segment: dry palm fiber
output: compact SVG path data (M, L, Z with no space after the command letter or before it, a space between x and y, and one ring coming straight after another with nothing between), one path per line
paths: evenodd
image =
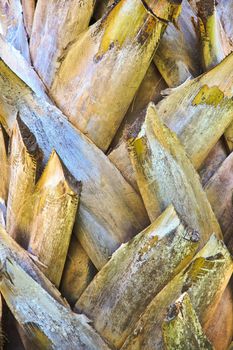
M56 107L51 105L31 91L4 63L0 60L0 88L5 97L0 103L4 106L0 115L4 125L10 127L12 120L12 113L17 115L18 111L22 121L34 135L43 155L44 166L54 148L64 164L75 179L82 182L82 193L78 215L77 224L74 231L86 251L97 268L101 268L120 244L128 240L148 224L148 219L141 198L125 180L119 172L102 152L81 133L71 125L64 116Z

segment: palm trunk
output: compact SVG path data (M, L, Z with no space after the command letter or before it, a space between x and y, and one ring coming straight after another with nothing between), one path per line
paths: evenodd
M37 171L37 160L40 156L40 151L34 137L23 123L18 120L12 133L10 163L10 176L9 191L7 203L7 222L6 226L7 230L14 239L26 249L29 240L27 227L28 223L28 216L30 216L30 211L26 210L22 219L18 216L20 206L27 208L29 207L31 201L31 197L34 191Z
M71 175L64 170L61 162L55 151L53 152L43 173L36 185L34 192L31 197L33 211L31 216L33 221L30 224L28 251L37 257L37 258L45 267L41 266L41 269L50 281L58 288L60 283L69 245L76 214L78 204L80 189L80 184L73 181ZM20 215L26 215L23 211Z
M187 292L191 300L194 309L199 319L204 331L208 328L208 324L213 316L219 301L232 273L233 266L232 259L229 253L223 243L212 236L208 243L194 258L189 267L176 276L151 302L138 322L134 330L123 345L122 350L150 350L154 347L159 350L164 348L162 329L162 325L167 313L167 309L183 292Z
M17 0L5 1L4 0L0 2L0 17L1 19L0 32L7 41L13 45L16 49L20 51L27 61L30 62L30 57L28 45L27 37L22 14L22 8L21 1Z
M177 348L181 349L185 349L188 343L189 349L202 350L213 350L212 346L204 334L197 315L192 305L189 295L185 293L175 301L175 303L170 306L164 322L162 327L163 331L164 346L166 350L173 350Z
M162 7L153 1L147 2L152 11L147 10L141 0L120 0L107 15L93 25L77 39L75 43L68 49L53 83L51 87L51 94L60 109L68 116L70 121L85 134L100 148L106 152L151 62L154 51L166 26L166 22L176 17L178 5L164 0ZM156 18L151 12L155 12Z
M50 87L59 68L60 63L67 47L72 43L83 30L87 28L93 11L95 0L88 0L82 1L68 0L50 1L38 0L37 2L30 41L30 51L33 64L39 75L47 87Z
M197 248L199 236L197 232L189 229L180 219L171 205L153 224L139 234L132 240L118 249L113 255L111 259L97 275L84 292L76 304L74 309L84 313L91 319L97 331L106 339L109 344L118 349L122 346L124 341L133 330L135 324L146 307L157 293L165 286L167 282L179 272L192 258ZM135 287L137 291L135 294Z
M75 236L73 236L71 240L70 246L68 252L66 261L62 277L60 288L62 294L73 308L76 302L92 280L97 272L93 264L88 256Z
M221 63L213 69L200 77L186 83L175 89L168 92L168 96L156 105L156 109L158 114L164 123L175 132L176 132L195 168L198 169L206 158L210 151L224 132L233 119L233 105L231 97L233 93L231 86L231 82L233 78L231 66L233 61L233 54L231 54ZM134 175L128 160L127 149L123 142L110 156L111 161L119 168L125 178L132 179ZM140 125L143 121L143 117L140 123L136 123L135 132L140 129ZM118 166L118 160L120 160L120 164Z
M108 350L109 348L89 324L87 319L82 315L77 315L58 303L19 266L16 261L7 255L1 254L1 280L0 290L4 297L8 306L16 319L23 329L25 334L29 338L36 348L43 349L56 349L60 348L64 349L100 350L98 349Z
M26 274L27 274L36 282L41 285L43 289L47 291L52 297L62 305L69 309L68 303L62 298L60 292L52 284L43 274L37 266L33 262L34 257L29 255L26 251L17 244L1 226L0 227L1 249L1 257L5 258L6 257L16 262L18 266L24 270Z
M9 175L9 164L8 160L6 147L4 134L2 126L0 124L0 165L1 173L0 192L0 198L4 205L6 206L7 199L8 195Z
M214 231L221 239L222 235L221 230L201 185L197 174L178 139L159 119L154 105L149 105L145 121L137 137L129 140L130 146L130 153L131 159L136 176L137 183L149 216L151 220L155 220L164 209L172 202L179 214L181 214L185 221L189 223L191 227L197 229L200 233L201 245L202 247Z
M32 27L33 23L34 15L36 4L36 0L22 0L22 5L24 21L26 30L29 37L31 36Z
M223 162L219 168L206 184L205 189L207 196L209 200L221 227L222 231L224 235L224 242L228 243L233 233L233 223L232 212L233 208L232 201L233 175L232 177L233 169L233 154L230 154Z
M43 154L43 164L45 165L54 148L64 164L75 179L82 182L83 187L75 233L96 267L100 269L108 260L112 253L123 242L128 240L148 224L148 218L140 197L126 181L103 153L98 149L82 134L70 125L62 113L55 107L33 94L1 60L0 65L0 88L7 98L2 101L5 113L0 115L6 125L12 118L12 109L16 114L19 110L20 117L34 135Z

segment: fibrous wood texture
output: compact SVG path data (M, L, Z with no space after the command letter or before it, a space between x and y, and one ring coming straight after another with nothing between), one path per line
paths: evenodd
M31 36L31 32L34 18L34 14L36 5L36 0L22 0L22 5L24 22L27 33L29 37Z
M46 95L46 89L44 85L29 62L20 54L20 52L7 42L1 34L0 37L0 55L2 59L14 72L16 74L39 96L40 96L51 102L50 98Z
M0 5L0 32L7 41L13 45L16 49L20 51L27 61L30 62L30 58L27 38L26 35L26 31L24 25L22 13L22 6L20 0L1 0Z
M148 11L141 0L123 0L116 3L108 13L81 35L70 47L61 64L50 90L52 96L61 110L68 116L70 121L90 138L99 148L106 151L112 140L149 66L161 35L166 27L166 23L176 17L180 2L171 2L163 0L161 5L153 1L147 1Z
M185 293L170 306L163 325L164 349L169 350L180 349L178 350L186 349L188 345L190 350L209 350L214 349L210 343L207 338L204 334L198 318L193 307L190 299L188 294Z
M37 183L33 194L30 199L32 202L32 221L30 225L28 251L37 257L40 262L45 266L41 268L44 273L55 286L59 287L70 241L78 204L80 189L80 184L74 181L69 173L64 169L60 160L55 151L53 151L45 168L41 177ZM23 211L20 215L27 215Z
M215 5L216 1L214 0L209 0L205 2L201 1L196 1L196 8L198 19L199 30L201 39L202 49L202 54L203 66L204 70L210 69L218 64L225 57L224 50L221 39L221 31L220 24L218 16Z
M71 240L63 273L60 288L62 294L67 300L71 306L73 306L90 283L94 277L97 271L90 259L75 236L73 236Z
M199 178L183 147L175 134L162 123L157 114L155 107L151 104L148 108L145 121L137 137L129 141L129 149L132 162L135 171L137 183L151 221L157 218L162 211L172 202L176 209L189 224L193 229L197 229L200 233L201 245L204 245L214 231L221 239L222 235L221 230L209 203L206 195L200 183Z
M15 260L4 254L1 248L1 277L0 290L9 307L26 334L35 346L40 349L67 349L97 350L101 349L105 350L109 349L108 347L94 330L88 323L88 319L81 315L76 315L56 301L42 288L17 264Z
M44 275L37 266L33 263L33 257L29 256L27 252L16 243L3 228L4 227L0 226L1 250L1 255L4 259L7 257L13 260L32 278L39 284L56 300L61 304L68 307L68 303L62 298L59 292L52 284Z
M233 248L232 154L233 136L233 32L230 23L232 4L227 0L24 0L0 0L0 349L13 350L75 349L86 350L229 350L233 332L232 256ZM3 344L2 330L15 341Z
M209 153L207 158L205 160L201 166L198 171L199 173L202 185L205 186L210 179L218 169L221 165L228 155L227 148L223 139L220 139L217 143L212 149Z
M151 101L158 103L162 98L161 91L168 87L167 85L159 72L153 62L152 62L149 67L141 84L135 95L133 100L129 107L125 116L110 146L110 150L116 146L120 142L123 140L127 131L135 121L139 118L143 116L144 110Z
M155 347L157 349L164 349L164 345L162 331L162 325L167 313L167 309L183 292L187 292L190 298L195 311L204 330L208 327L208 323L213 315L217 305L232 273L233 266L231 257L223 243L212 236L210 240L205 247L201 250L188 267L174 278L151 302L137 324L134 330L123 345L122 350L150 350Z
M37 2L30 41L30 51L33 64L38 73L47 87L50 87L62 60L64 53L67 48L77 37L82 31L88 27L93 10L95 0L70 0L66 1L62 0L57 1L53 0L49 1L39 0Z
M82 134L74 128L70 124L58 109L37 96L1 61L0 66L0 88L5 100L1 101L4 114L0 113L4 126L12 117L12 113L17 114L18 110L21 119L35 136L39 146L43 153L43 165L47 162L52 150L55 149L65 165L75 179L82 182L82 194L80 202L77 225L75 225L75 232L97 268L101 268L107 261L111 254L122 242L126 241L145 227L149 222L142 201L138 195L126 181L103 153L98 149Z
M85 313L94 323L95 328L108 342L117 348L120 348L126 338L132 331L140 315L151 300L166 284L169 280L179 272L191 259L197 249L199 237L197 232L189 229L180 219L171 205L154 223L138 235L131 241L121 247L114 253L112 258L98 274L84 292L76 304L75 309Z
M21 207L28 207L31 201L31 197L34 191L36 178L37 166L37 159L39 156L40 152L34 136L30 132L28 128L18 119L13 130L11 143L10 166L10 176L9 191L7 203L7 222L6 226L7 230L14 238L14 239L24 247L27 248L28 240L29 239L27 230L24 223L27 221L26 217L19 217L19 211ZM31 214L25 211L27 217Z
M161 74L169 87L174 87L184 83L188 78L198 76L201 72L201 60L199 55L200 45L198 36L195 27L195 22L197 21L195 13L187 0L183 0L181 12L179 17L177 20L177 25L169 24L161 40L159 47L154 56L154 61Z
M229 241L232 236L233 232L233 218L232 214L233 206L232 202L233 188L233 154L231 153L223 162L219 168L206 184L205 189L208 198L210 202L221 227L222 231L224 235L224 239L226 243Z
M166 125L177 134L195 168L199 168L213 147L231 122L233 117L232 88L232 82L233 78L231 66L233 61L233 54L231 54L212 70L195 79L189 81L176 88L167 91L168 95L160 102L155 107L159 116ZM129 163L129 159L126 146L123 141L112 153L109 157L114 164L119 168L125 178L133 182L134 178L132 168ZM140 125L143 121L143 117L140 123L136 123L135 132L140 129Z

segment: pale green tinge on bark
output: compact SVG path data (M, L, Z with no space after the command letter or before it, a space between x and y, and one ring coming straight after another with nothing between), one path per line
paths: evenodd
M31 200L31 197L34 191L37 171L37 160L40 154L36 139L23 122L18 118L13 131L11 140L10 151L10 174L9 189L7 205L7 221L6 226L7 230L12 237L25 248L27 248L28 240L28 230L25 228L27 220L26 216L21 218L19 214L20 208L28 206ZM31 213L26 213L27 217Z
M231 54L217 66L210 71L197 78L187 82L176 88L165 91L168 95L160 102L155 107L159 116L166 125L177 134L195 168L199 168L209 153L233 119L233 88L232 90L233 74L232 68L233 60L233 54ZM112 152L113 154L109 156L112 161L120 170L125 178L127 178L133 186L135 183L135 177L133 172L130 168L129 160L124 142ZM142 117L141 121L137 121L135 128L137 131L139 126L144 122Z
M168 22L176 17L180 4L164 0L162 5L152 1L147 1L151 11L147 10L141 0L120 0L105 16L82 33L73 44L69 47L56 76L51 88L51 94L57 104L73 124L89 137L98 147L106 152L139 86L143 79L152 59L155 50ZM157 17L152 14L153 11Z
M111 259L100 271L84 292L76 304L75 309L85 313L93 322L95 328L109 343L118 348L120 348L126 338L131 332L140 315L155 295L191 260L198 246L199 234L195 231L191 230L182 222L171 205L164 212L156 221L130 241L119 248L113 255Z
M148 106L146 118L141 130L136 138L129 141L129 149L133 166L135 171L137 183L149 216L151 220L155 220L166 207L172 203L178 212L191 227L199 231L202 247L206 242L214 231L221 239L222 235L221 230L204 191L201 186L199 178L193 166L187 156L183 147L175 134L164 125L159 118L156 110L152 104Z
M88 323L88 319L82 315L77 315L73 313L68 309L58 303L20 267L13 259L5 255L1 248L0 264L1 262L1 275L0 290L8 306L16 319L25 332L25 335L31 339L35 346L41 349L94 350L105 350L109 349L100 337Z
M70 246L68 252L64 269L62 276L60 288L61 293L67 300L72 307L90 283L94 277L97 271L90 259L75 236L71 238Z
M232 51L232 48L224 47L227 40L227 32L224 36L224 31L220 23L219 16L216 10L216 0L209 0L207 1L200 1L196 2L196 10L198 15L199 25L199 29L201 40L202 45L203 67L204 71L214 67L223 60L224 57ZM232 141L233 139L233 125L231 124L227 129L224 134L226 141L230 151L232 151L233 145ZM228 9L226 6L226 12ZM226 26L228 24L224 23Z
M233 268L233 261L228 251L223 242L219 240L213 235L203 249L195 256L190 265L174 278L152 301L148 306L144 313L141 317L134 330L128 338L121 350L150 350L155 347L157 350L164 349L164 345L162 333L162 325L167 313L167 309L182 293L187 292L204 331L206 330L232 274Z
M37 257L37 259L46 267L40 267L49 280L57 287L59 286L67 254L77 209L80 190L80 183L74 181L70 173L64 169L61 161L55 151L53 151L47 164L40 178L30 199L32 203L32 211L30 228L28 233L29 239L28 251ZM19 214L25 216L25 210Z
M0 117L10 130L15 114L19 111L20 117L34 135L44 155L43 164L45 166L53 149L57 152L64 164L75 179L82 182L82 194L78 214L77 224L74 229L75 234L78 238L94 264L99 269L107 262L113 251L117 249L121 243L127 241L148 225L149 221L141 198L127 182L104 154L79 131L71 126L63 114L56 108L34 94L4 63L0 60L0 87L4 100L0 100L0 108L5 107L0 110Z
M218 64L225 57L223 48L221 40L220 25L217 12L215 6L215 0L209 0L205 1L196 1L198 19L199 29L201 40L202 47L203 65L204 70L208 70L212 68Z
M233 102L232 98L233 94L232 84L233 80L233 73L232 69L233 59L233 53L226 58L217 66L213 69L200 77L186 83L177 88L172 90L170 94L156 106L158 114L165 124L175 131L185 148L195 168L198 168L211 150L232 120L233 118Z
M48 88L50 87L53 81L59 67L66 48L75 40L80 33L88 27L90 19L92 15L95 1L93 0L66 0L50 1L38 0L37 2L30 41L30 52L34 66L39 75Z
M197 315L192 305L189 295L186 293L184 293L173 304L169 306L168 312L162 326L163 330L164 345L166 350L187 350L187 345L189 350L213 350L212 346L204 334Z

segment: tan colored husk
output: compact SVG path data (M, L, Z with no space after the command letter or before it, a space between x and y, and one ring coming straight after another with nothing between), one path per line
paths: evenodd
M28 251L35 256L45 266L39 266L46 276L57 288L59 287L66 258L70 241L78 204L80 189L80 184L70 183L71 175L66 173L58 156L54 150L50 157L47 165L36 185L34 192L30 200L34 202L32 205L32 221L30 225ZM21 216L26 215L22 211Z
M201 179L202 186L205 186L210 179L219 168L228 155L227 149L223 138L222 137L212 149L198 171Z
M156 106L158 114L165 124L177 133L187 152L195 168L199 168L205 158L223 133L226 128L232 120L233 116L233 103L232 99L233 93L232 85L233 77L232 67L233 59L233 53L226 58L217 66L202 76L190 81L171 91L171 93Z
M26 31L24 27L22 12L22 6L20 0L13 0L9 1L0 1L0 21L1 25L0 28L0 32L7 41L13 45L16 49L20 51L27 61L30 62L30 56L29 51Z
M54 0L50 1L38 0L36 7L30 41L30 52L34 66L41 78L48 88L52 83L61 62L61 59L66 49L77 37L80 33L88 27L93 10L95 1L93 0L65 0Z
M84 350L109 350L109 348L103 341L94 329L88 324L89 320L84 316L75 314L57 302L19 266L15 260L3 251L1 242L1 254L0 258L1 266L1 275L0 290L9 308L20 325L23 329L25 334L36 348L41 349L56 349L73 350L77 349Z
M27 248L29 237L29 233L26 228L28 220L27 219L30 214L26 209L25 214L22 218L19 215L20 208L24 207L27 208L30 204L32 195L34 191L37 171L37 162L40 152L34 136L20 119L18 118L12 133L10 157L9 161L10 163L10 173L9 190L7 204L7 216L6 229L17 242L25 248Z
M59 107L69 118L71 122L91 139L99 147L106 152L139 86L143 79L152 59L155 50L168 21L175 19L180 5L166 0L155 2L151 0L147 3L152 11L148 11L141 0L120 0L105 16L82 33L67 51L50 90L52 96Z
M71 241L63 273L60 288L61 294L65 297L71 306L73 307L75 303L90 283L94 277L97 272L93 264L88 256L75 236L72 236Z
M130 241L119 248L113 255L111 259L101 270L95 277L75 305L75 310L85 313L93 322L94 326L101 336L105 338L109 344L119 349L126 338L132 331L141 314L152 299L180 270L190 262L198 246L198 241L199 237L197 232L189 229L182 221L177 214L171 205L164 212L156 221Z
M216 172L210 179L205 186L205 191L207 195L209 201L218 220L222 230L224 236L224 240L227 244L233 233L233 219L232 215L233 209L232 199L233 189L233 153L231 153L223 162Z
M225 290L217 307L213 316L210 321L208 326L205 332L208 338L214 346L214 350L227 350L232 340L233 328L233 303L232 286L230 282L228 286Z
M233 29L232 25L233 17L233 3L230 1L217 1L216 6L217 12L224 31L225 32L224 43L227 47L226 49L228 53L232 51L233 49Z
M132 124L144 114L144 110L147 106L149 102L158 103L162 98L161 91L168 87L167 86L161 75L158 71L156 67L152 61L149 67L143 80L138 90L135 95L133 100L129 107L125 116L111 144L110 150L113 148L124 139L125 135Z
M37 74L31 65L26 60L19 51L15 49L12 45L7 42L1 34L0 36L0 56L10 69L22 79L37 95L42 97L48 101L52 103L50 98L47 95L45 86L42 82ZM2 95L0 98L0 104L2 98L4 104L4 98ZM9 129L12 128L13 123L14 119L12 115L13 120ZM0 107L0 113L1 111L1 105ZM8 130L9 134L11 132Z
M32 278L57 301L62 305L70 309L68 303L62 298L60 293L48 279L44 275L40 270L34 263L34 258L27 253L24 249L17 244L3 228L4 227L0 226L0 242L1 258L6 257L13 260Z
M176 276L151 302L141 317L134 330L123 345L122 350L150 350L155 347L157 350L164 349L164 344L162 334L162 324L166 315L168 306L176 300L183 292L187 292L190 298L195 311L204 330L208 329L209 324L215 312L217 306L232 274L233 268L233 263L230 255L223 243L212 236L206 245L194 258L189 267Z
M31 36L32 25L33 23L34 15L36 4L36 0L22 0L22 2L23 16L26 30L29 37Z
M196 3L197 10L198 16L199 30L201 39L202 47L202 53L203 69L207 70L215 66L222 61L223 58L233 50L225 46L226 40L227 42L227 37L222 35L223 30L222 30L215 4L216 4L216 0L209 0L205 2L201 1ZM232 151L233 147L233 126L231 123L224 135L230 151Z
M195 13L187 0L183 0L181 13L176 26L173 24L169 24L161 40L159 47L154 56L154 62L169 87L173 87L178 86L191 77L196 77L202 72L201 67L199 38L195 29L195 22L197 21Z
M82 193L78 215L77 224L74 231L96 267L100 269L108 260L113 251L123 242L127 241L137 233L148 225L149 221L141 198L125 180L117 169L111 163L105 155L82 134L69 123L59 110L34 94L4 63L0 60L0 86L1 92L4 97L4 114L0 114L1 120L9 127L8 122L12 120L12 110L20 112L20 117L35 136L44 155L43 164L45 165L53 149L55 149L64 164L75 179L82 182Z
M231 122L233 117L233 102L232 98L233 94L232 84L233 78L233 72L231 68L233 63L233 54L231 54L220 63L220 64L210 71L197 78L187 82L177 88L166 91L169 95L160 102L155 107L159 116L167 126L176 132L195 168L198 169L206 158L209 153ZM111 160L120 170L125 178L129 179L133 185L134 175L129 163L125 145L120 144L109 156ZM140 123L137 123L136 130L139 129ZM144 121L142 117L141 123Z
M215 232L219 238L222 238L221 230L209 203L206 195L200 183L200 179L176 135L162 123L158 116L154 106L151 103L148 108L145 121L137 137L129 140L129 150L131 159L136 176L137 183L149 216L151 221L156 219L165 208L172 203L178 212L193 229L197 229L200 233L200 242L202 247L207 242L211 234Z

